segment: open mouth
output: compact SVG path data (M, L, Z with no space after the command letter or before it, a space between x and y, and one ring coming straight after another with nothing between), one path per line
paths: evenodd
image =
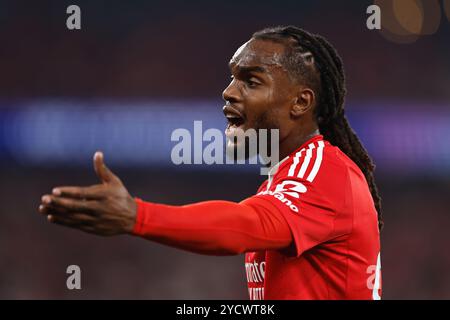
M235 108L229 105L225 105L223 109L224 114L228 122L228 123L226 130L225 129L226 135L230 135L235 134L235 130L238 129L242 129L243 126L245 122L245 119L241 112L239 111Z
M244 124L245 121L244 120L242 117L234 115L227 115L226 117L228 122L228 126L233 127L231 126L238 127L239 127Z

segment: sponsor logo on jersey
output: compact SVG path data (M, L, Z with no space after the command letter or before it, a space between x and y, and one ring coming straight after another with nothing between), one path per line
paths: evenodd
M293 204L291 200L285 197L288 196L298 199L301 193L305 193L308 189L303 184L297 181L291 180L285 180L276 186L274 191L266 190L257 194L260 195L271 195L275 197L275 198L279 200L287 206L293 211L297 213L300 211L297 206Z

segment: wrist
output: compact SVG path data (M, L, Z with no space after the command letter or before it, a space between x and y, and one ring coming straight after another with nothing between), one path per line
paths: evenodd
M133 233L133 230L136 224L137 214L137 208L138 206L135 200L135 199L130 197L128 201L127 210L124 223L123 225L124 233L131 234Z
M133 223L128 233L134 235L141 235L143 226L145 220L144 215L145 217L144 206L144 201L139 198L135 197L134 199L133 197L134 209L134 216Z

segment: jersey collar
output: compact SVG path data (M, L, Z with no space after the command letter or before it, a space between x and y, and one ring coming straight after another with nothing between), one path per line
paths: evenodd
M271 179L278 171L278 170L282 164L288 160L291 156L296 154L297 152L306 147L311 143L316 141L323 140L323 135L319 134L312 137L301 145L300 147L295 150L288 156L283 159L276 164L269 170L268 175L269 179Z

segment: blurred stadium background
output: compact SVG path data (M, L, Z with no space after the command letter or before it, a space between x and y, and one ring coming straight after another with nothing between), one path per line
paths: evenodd
M376 161L376 175L383 200L385 228L382 234L383 299L450 299L450 208L450 1L389 0L376 2L382 9L383 31L369 31L366 27L366 8L375 1L296 1L198 1L194 3L178 1L0 1L0 210L0 299L50 298L71 299L113 298L138 299L218 299L247 298L243 257L210 257L191 254L130 237L102 238L50 225L37 212L41 195L57 185L97 183L90 160L95 150L104 150L107 161L133 194L147 200L175 204L182 204L211 199L241 200L255 192L262 178L254 167L192 165L177 167L170 162L170 134L174 128L192 128L194 120L202 120L206 127L224 128L221 93L229 81L227 62L236 49L255 31L269 25L294 24L324 35L335 45L343 58L348 80L347 112L353 126ZM82 30L73 32L66 29L66 7L71 4L79 4L82 14ZM70 264L80 265L82 272L82 290L67 291L65 269Z

